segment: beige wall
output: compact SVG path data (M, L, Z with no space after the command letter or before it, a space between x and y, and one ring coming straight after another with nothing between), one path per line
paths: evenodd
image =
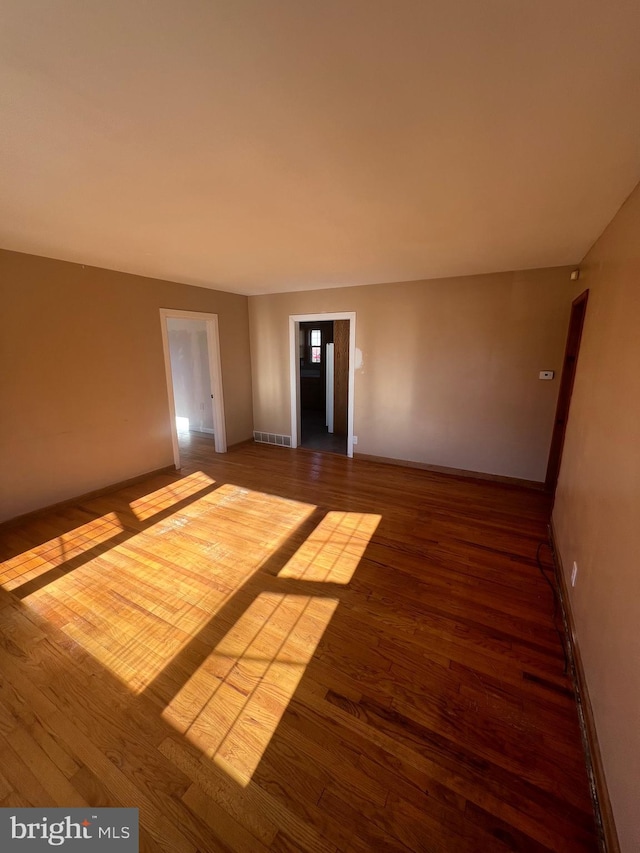
M541 369L561 370L572 292L568 267L438 280L249 297L255 429L290 435L289 314L337 311L356 311L356 345L362 352L362 366L356 371L354 432L358 437L357 452L531 480L544 481L559 380L549 382L537 379Z
M0 333L0 468L0 521L173 463L159 313L159 307L218 313L228 443L249 439L252 427L250 362L246 297L0 250L0 303L2 307L2 329Z
M565 572L569 574L575 561L578 566L577 584L569 593L610 794L623 851L640 850L639 798L640 794L640 190L639 186L583 261L581 281L590 292L554 512L554 525Z

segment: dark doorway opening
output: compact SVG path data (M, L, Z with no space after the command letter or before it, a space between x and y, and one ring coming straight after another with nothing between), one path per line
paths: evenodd
M545 483L545 490L555 494L559 474L572 393L573 389L588 297L588 289L573 301L571 313L561 381Z
M349 320L334 321L312 321L299 323L301 444L305 448L347 455L347 400Z

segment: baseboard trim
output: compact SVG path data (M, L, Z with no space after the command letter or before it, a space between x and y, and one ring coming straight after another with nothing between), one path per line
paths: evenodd
M574 620L561 556L556 545L555 529L552 520L548 528L557 579L557 583L562 613L568 658L577 701L577 706L591 792L599 836L600 850L604 853L620 853L620 847L608 790L597 733L594 716L575 628Z
M65 508L83 501L102 496L129 486L134 485L154 476L169 473L176 473L176 467L172 464L113 484L58 502L0 522L0 531L22 524L49 512Z
M544 490L544 483L540 482L492 474L430 464L406 460L359 453L354 453L354 459L411 468L468 479L483 480L532 489L540 491Z

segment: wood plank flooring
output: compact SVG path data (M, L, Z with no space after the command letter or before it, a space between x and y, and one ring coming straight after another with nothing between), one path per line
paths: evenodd
M592 851L598 848L574 701L553 619L553 597L536 564L536 546L546 538L549 498L535 491L316 453L248 444L216 457L210 439L192 437L183 448L183 470L39 516L0 532L0 806L139 806L142 851L443 851Z

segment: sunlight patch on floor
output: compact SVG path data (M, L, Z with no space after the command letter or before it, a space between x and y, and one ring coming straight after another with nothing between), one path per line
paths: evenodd
M47 572L62 566L122 532L123 528L116 513L111 512L53 538L6 561L0 567L0 585L5 589L11 591Z
M289 541L318 507L227 483L219 484L199 471L131 502L129 506L121 500L116 510L21 554L4 564L4 583L17 587L40 574L59 567L60 572L29 588L23 602L62 631L137 694L148 689L164 704L164 718L241 785L249 783L337 608L336 585L348 585L380 520L379 515L329 511L288 559L294 547Z
M139 521L147 520L160 513L193 496L204 489L216 484L214 480L202 472L198 471L169 484L134 501L129 504L131 510Z
M294 556L279 572L278 577L297 579L314 582L349 583L381 519L379 515L348 512L329 512Z
M335 598L289 594L261 593L246 610L208 658L163 712L163 717L240 784L247 786L316 649L339 603Z
M381 520L379 515L329 511L277 576L276 583L283 591L261 591L164 710L163 717L242 786L249 783L339 603L338 598L323 594L322 583L348 584ZM307 582L312 586L307 595L299 593L300 584ZM286 591L294 582L295 592Z
M33 610L53 623L137 693L145 689L264 565L314 511L316 506L268 495L225 483L156 522L142 523L142 530L125 529L119 518L124 513L109 513L20 554L0 567L4 587L16 590L30 580L55 568L65 571L68 560L85 556L71 571L49 578L22 600ZM153 518L170 497L163 488L141 499L137 507ZM214 481L199 472L175 483L187 483L180 500L195 488L195 495ZM96 547L95 554L85 553Z

